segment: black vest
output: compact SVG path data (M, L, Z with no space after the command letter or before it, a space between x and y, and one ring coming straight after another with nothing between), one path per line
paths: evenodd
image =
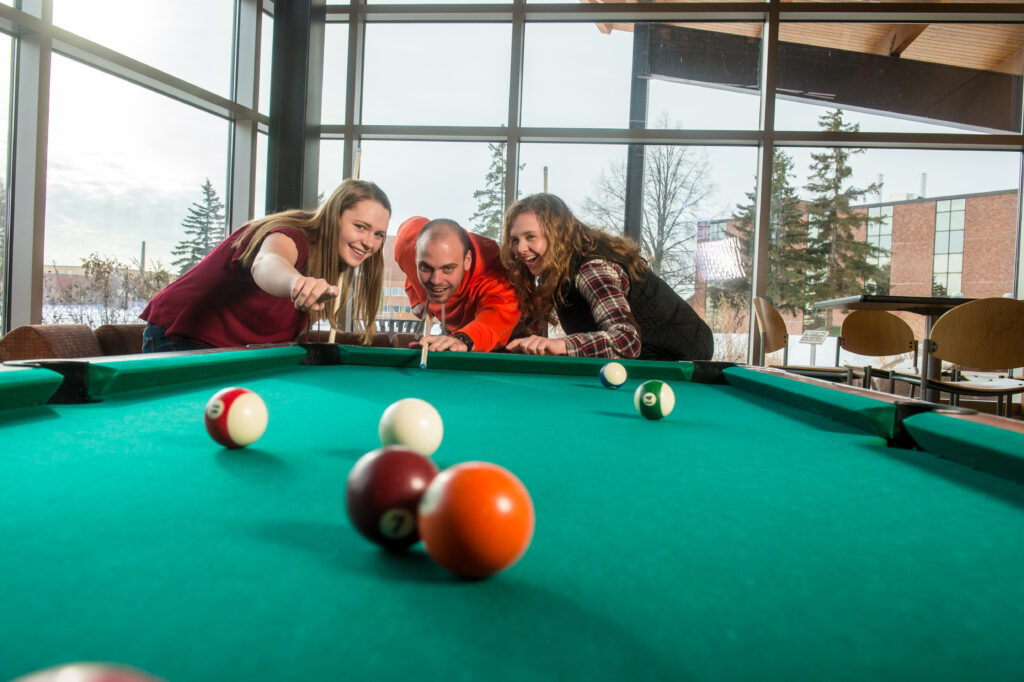
M713 354L713 336L709 327L682 298L655 274L649 272L642 280L631 284L627 301L637 325L641 340L640 360L710 360ZM555 308L562 329L568 334L601 331L587 303L573 282L563 288L565 304ZM570 271L578 272L578 266Z

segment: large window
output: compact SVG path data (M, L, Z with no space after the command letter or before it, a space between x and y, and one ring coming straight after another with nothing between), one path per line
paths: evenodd
M310 70L323 80L307 89L307 110L270 107L270 96L295 98L297 91L270 93L274 25L286 26L289 39L276 49L295 50L292 4L247 0L53 0L53 26L16 8L5 12L21 35L53 34L45 181L45 221L16 215L33 205L31 192L13 203L15 233L36 236L14 247L16 263L45 261L47 269L78 268L94 253L128 263L159 258L169 270L186 215L205 184L228 204L233 228L251 216L238 216L249 196L262 214L268 175L283 185L300 176L302 193L315 186L325 196L348 174L378 181L394 202L391 232L409 215L448 216L473 229L499 238L503 208L520 196L545 190L558 194L588 222L637 238L656 267L674 263L673 286L712 324L721 358L746 359L751 292L766 296L782 311L794 337L804 329L814 301L841 292L928 295L937 290L973 296L1020 294L1018 188L1021 184L1023 15L984 3L862 3L856 14L824 2L811 18L799 3L765 2L763 12L724 3L663 3L639 9L630 3L442 3L327 3L324 32L310 31ZM320 140L319 168L268 169L270 141ZM238 154L238 128L257 129L256 155ZM10 278L12 301L36 284L34 270ZM233 79L259 70L257 105ZM668 259L649 235L667 225L673 238ZM654 208L675 179L678 191L660 218ZM840 252L841 273L823 271L819 262ZM32 159L36 150L17 148L11 158ZM37 312L25 306L16 313L20 324ZM33 179L4 180L23 192ZM829 179L837 218L828 219ZM301 114L271 122L269 111ZM791 344L791 361L800 362L801 344ZM299 128L279 139L275 126ZM144 216L133 213L142 201L152 204ZM255 164L251 174L229 164ZM23 133L15 144L36 144Z
M44 293L44 321L95 324L134 321L155 288L184 271L224 237L227 122L60 56L53 57L48 155ZM82 107L82 101L119 102L119 107Z
M962 284L965 226L965 199L942 200L936 203L932 292L936 296L963 296Z

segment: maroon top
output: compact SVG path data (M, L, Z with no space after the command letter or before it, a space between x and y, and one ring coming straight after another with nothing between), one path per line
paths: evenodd
M198 263L155 296L139 317L146 321L165 328L167 336L187 339L215 347L230 347L251 344L292 342L307 328L308 314L297 310L290 298L273 296L257 286L249 269L238 259L249 239L236 249L231 244L237 237L237 232L224 240ZM270 232L280 232L294 241L298 251L296 269L302 272L308 256L309 244L304 232L296 228L278 227Z

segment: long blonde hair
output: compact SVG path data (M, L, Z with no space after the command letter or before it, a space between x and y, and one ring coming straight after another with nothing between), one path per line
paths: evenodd
M342 276L340 300L343 304L351 292L353 296L353 314L355 318L364 320L366 328L364 342L368 345L372 342L375 326L375 319L380 302L384 269L383 256L383 245L356 269L349 268L338 256L340 218L345 211L364 199L375 201L391 212L391 204L385 193L373 182L347 178L334 191L327 200L314 211L292 210L275 213L253 221L239 233L233 244L236 249L245 245L239 260L250 268L262 241L271 230L280 227L290 227L304 231L309 241L310 247L303 274L310 277L321 278L333 284ZM334 310L330 304L320 311L310 312L312 323L326 319L334 328L340 328L343 305Z
M501 258L520 303L521 309L531 322L545 321L552 324L556 323L555 306L566 302L567 284L572 285L577 269L584 260L599 258L617 263L625 269L632 284L640 281L650 270L635 242L629 238L610 234L583 224L560 198L552 194L538 193L519 200L507 210L504 220L501 247ZM543 229L547 245L544 255L544 270L538 278L533 277L526 266L515 254L510 233L513 221L521 214L532 214Z

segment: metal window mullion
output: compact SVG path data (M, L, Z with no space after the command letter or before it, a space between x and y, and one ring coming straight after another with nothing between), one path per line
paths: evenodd
M759 118L759 127L762 133L758 162L758 176L755 196L757 209L751 270L751 296L748 307L749 327L748 362L753 363L761 354L761 341L757 332L754 308L754 297L763 296L766 291L771 220L772 167L775 145L775 94L778 75L779 29L779 0L772 0L762 34L761 81L761 96Z
M255 179L257 140L257 122L254 118L235 117L229 125L229 140L225 223L228 231L232 232L243 225L253 217L255 196ZM238 0L236 4L236 19L234 24L232 90L232 100L255 112L258 107L262 12L259 0Z
M518 182L520 133L525 35L525 0L514 0L513 9L510 64L509 94L506 147L506 171L504 195L506 209L515 202L518 196Z
M364 71L366 28L366 18L365 11L365 0L355 0L353 6L354 12L349 16L348 51L346 86L346 101L345 120L343 132L344 141L343 154L343 178L354 177L361 155L361 138L357 130L361 126L362 120L363 75Z
M47 153L52 41L48 30L33 34L25 34L17 40L11 137L12 143L8 214L9 220L9 286L6 291L9 314L4 317L5 331L17 326L42 323ZM42 19L44 25L49 25L53 15L50 0L24 0L22 9Z

